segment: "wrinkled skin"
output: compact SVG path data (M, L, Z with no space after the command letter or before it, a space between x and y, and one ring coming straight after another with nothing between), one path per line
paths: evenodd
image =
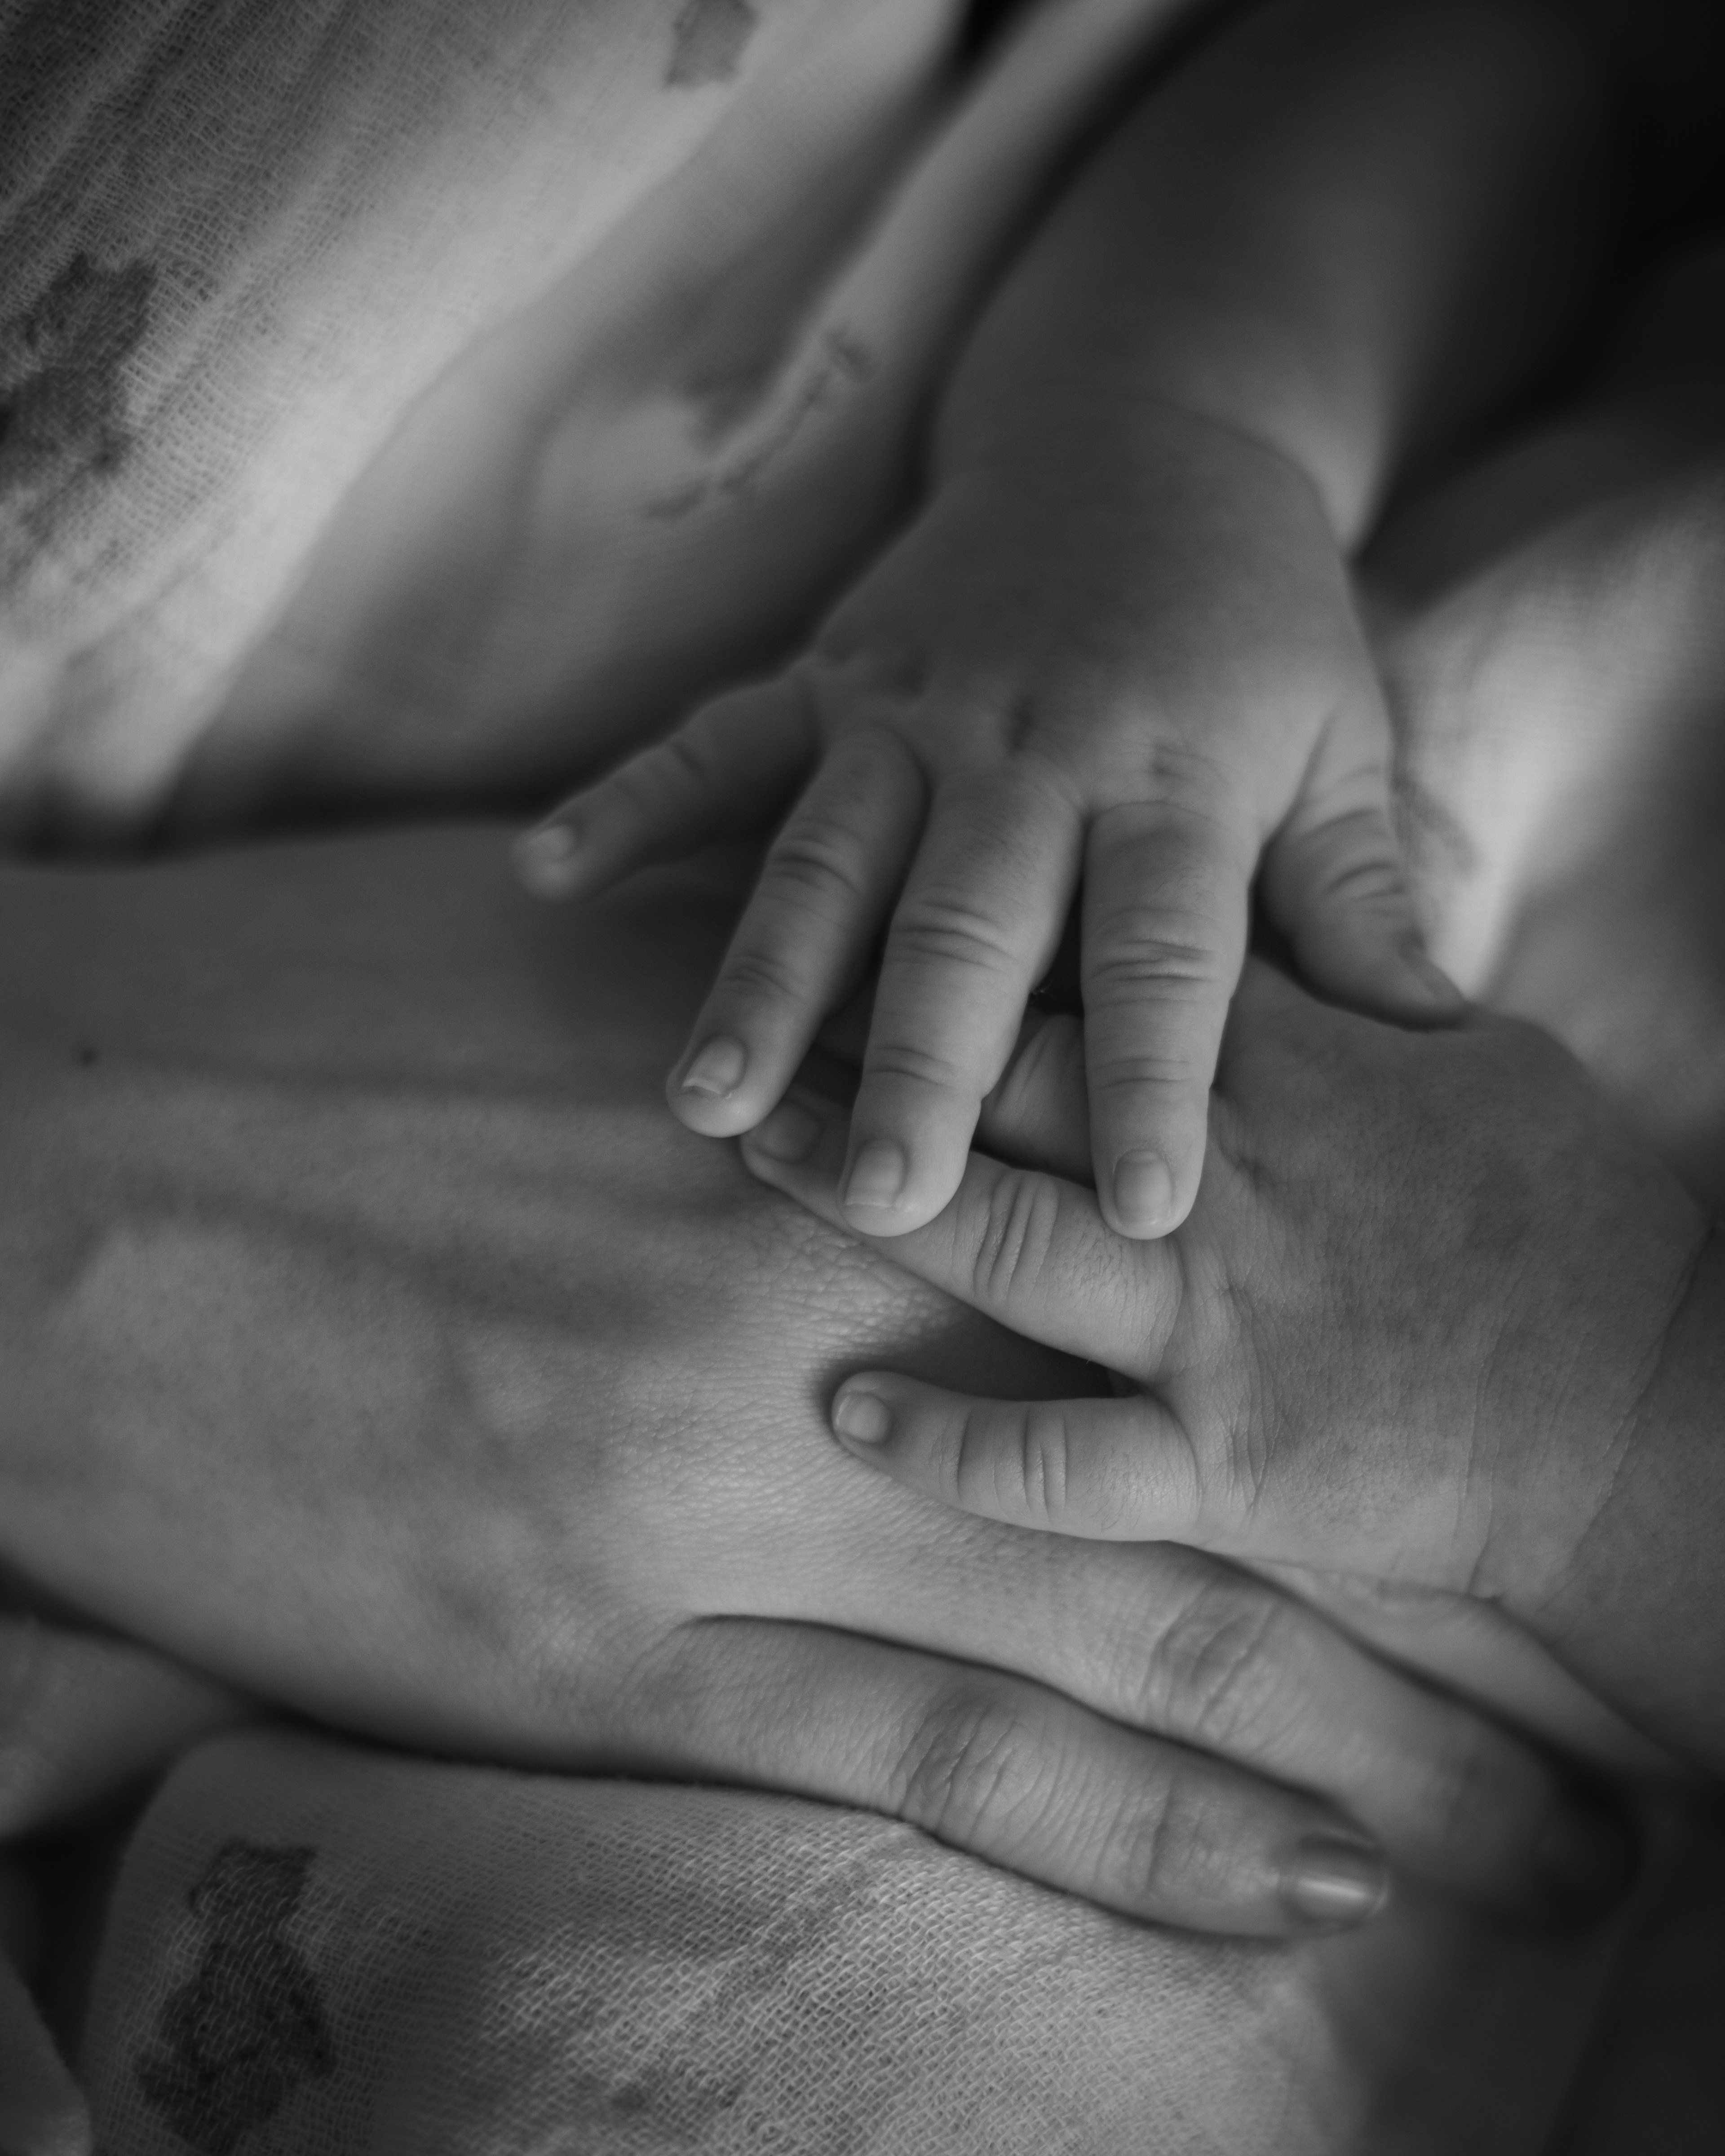
M824 1435L824 1397L847 1367L886 1355L947 1383L1069 1392L1086 1374L976 1318L751 1182L734 1154L666 1125L655 1077L736 900L722 883L662 883L571 916L545 916L511 889L499 839L481 830L283 846L133 871L13 871L6 880L6 1325L5 1558L34 1586L234 1684L347 1727L468 1756L764 1783L899 1812L983 1855L1120 1908L1224 1930L1309 1929L1286 1891L1314 1834L1378 1835L1404 1866L1522 1912L1571 1909L1603 1891L1549 1768L1507 1736L1384 1669L1277 1592L1182 1550L1096 1553L932 1511L855 1470Z
M1709 1235L1704 1214L1601 1100L1571 1057L1529 1026L1482 1016L1455 1031L1420 1036L1328 1009L1261 963L1242 983L1212 1101L1209 1166L1194 1216L1167 1245L1138 1247L1109 1229L1091 1192L1064 1177L975 1158L957 1201L906 1260L925 1278L1031 1336L1101 1362L1129 1383L1124 1398L998 1409L861 1378L839 1399L879 1397L891 1414L885 1458L916 1483L986 1515L1111 1539L1174 1536L1245 1558L1348 1569L1497 1598L1530 1619L1570 1579L1640 1433L1641 1403ZM1068 1019L1034 1034L1003 1086L993 1131L1010 1156L1036 1138L1081 1173L1085 1135L1081 1060ZM808 1095L746 1150L762 1173L839 1219L837 1116Z

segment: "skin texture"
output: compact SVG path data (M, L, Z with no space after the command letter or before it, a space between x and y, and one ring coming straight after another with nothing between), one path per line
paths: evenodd
M902 1252L906 1265L1028 1335L1103 1363L1124 1382L1114 1399L993 1405L869 1373L847 1381L834 1404L834 1428L857 1452L912 1486L988 1517L1103 1539L1176 1538L1244 1558L1363 1572L1494 1599L1564 1652L1585 1640L1568 1609L1601 1589L1591 1551L1607 1517L1693 1441L1693 1419L1657 1412L1686 1335L1717 1309L1712 1235L1702 1212L1604 1103L1571 1057L1529 1027L1482 1015L1455 1032L1421 1037L1324 1007L1262 963L1253 964L1238 997L1212 1105L1210 1159L1199 1207L1174 1240L1147 1245L1117 1236L1072 1172L1084 1159L1081 1062L1070 1019L1034 1029L1009 1075L990 1131L1009 1159L1039 1152L1068 1176L974 1154L954 1204ZM1716 1759L1725 1738L1706 1681L1712 1628L1685 1645L1681 1608L1615 1582L1599 1630L1635 1629L1620 1663L1646 1673L1674 1659L1691 1671L1686 1714L1620 1682L1615 1697L1668 1738ZM837 1220L842 1116L799 1095L746 1147L755 1171ZM1712 1547L1717 1513L1703 1508L1690 1531L1697 1547Z
M1597 191L1607 151L1607 100L1585 51L1554 25L1486 8L1324 5L1262 9L1158 88L1076 180L1007 280L953 376L933 438L927 503L783 676L716 701L524 841L523 875L547 895L597 891L637 865L795 800L670 1090L690 1127L726 1137L753 1128L780 1096L824 1017L853 993L884 936L880 982L852 1118L843 1201L852 1227L892 1236L926 1224L957 1188L967 1146L1079 889L1094 1183L1110 1226L1133 1237L1167 1234L1194 1202L1219 1038L1246 947L1251 879L1307 977L1336 998L1419 1025L1455 1018L1455 991L1427 960L1389 814L1389 730L1344 567L1392 482L1548 361L1599 259L1604 220L1574 214Z
M1716 594L1722 531L1719 380L1722 259L1717 246L1676 259L1639 295L1586 391L1398 517L1368 565L1378 652L1395 690L1414 865L1440 954L1471 993L1553 1030L1572 1048L1618 1113L1717 1219L1725 1187L1725 1105L1719 1043L1725 985L1717 835L1725 816ZM1569 2156L1614 2156L1648 2144L1700 2153L1715 2147L1725 2089L1717 2068L1721 1844L1717 1795L1670 1849L1628 1943L1553 2145ZM1721 1493L1697 1476L1608 1508L1584 1572L1532 1621L1632 1713L1702 1752L1722 1651L1706 1627L1715 1604ZM1271 1569L1396 1654L1420 1659L1445 1627L1449 1671L1523 1716L1537 1711L1538 1689L1506 1684L1507 1666L1502 1604L1349 1573L1277 1564ZM1693 1340L1686 1399L1676 1358L1666 1367L1666 1405L1712 1455L1720 1395L1716 1311L1712 1358ZM1012 1104L1026 1158L1068 1173L1083 1171L1083 1132L1062 1127L1058 1083L1039 1122L1022 1087ZM1574 1073L1552 1049L1508 1031L1498 1043L1506 1081L1516 1060L1574 1104ZM1478 1159L1476 1131L1468 1128L1431 1179L1404 1194L1404 1242L1418 1248L1455 1155ZM1336 1173L1349 1186L1362 1168L1351 1129ZM984 1109L984 1142L1002 1150L995 1101ZM1066 1075L1065 1111L1081 1116L1081 1087ZM1548 1159L1553 1131L1541 1127L1528 1159ZM1692 1291L1690 1312L1706 1327L1706 1299ZM1527 1189L1521 1159L1507 1188Z
M944 1512L855 1471L824 1437L821 1400L842 1368L885 1356L942 1383L1068 1392L1084 1373L973 1316L752 1183L732 1154L665 1125L653 1078L722 936L736 890L694 876L567 915L535 910L512 889L501 841L483 829L270 848L140 870L7 873L5 1135L3 1556L39 1590L243 1689L346 1727L471 1758L763 1784L892 1811L975 1853L1127 1912L1228 1931L1296 1931L1367 1914L1382 1887L1373 1838L1402 1866L1527 1915L1590 1906L1619 1883L1623 1851L1607 1825L1519 1740L1384 1666L1281 1592L1188 1551L1085 1548Z

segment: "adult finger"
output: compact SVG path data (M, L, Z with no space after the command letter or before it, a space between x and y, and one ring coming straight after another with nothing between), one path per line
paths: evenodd
M926 800L922 773L904 743L889 730L867 727L839 737L768 853L760 876L667 1090L674 1111L691 1127L712 1136L732 1136L752 1127L778 1101L828 1015L855 989L916 846Z
M1229 1004L1246 949L1249 889L1255 851L1249 830L1224 801L1192 798L1133 803L1106 810L1093 824L1086 849L1082 962L1086 1048L1095 1182L1106 1219L1122 1235L1159 1237L1179 1224L1191 1208L1202 1172L1210 1087Z
M1119 1691L1086 1699L1105 1712L1327 1798L1367 1829L1396 1866L1502 1914L1560 1922L1607 1907L1627 1883L1634 1854L1620 1820L1546 1753L1484 1713L1384 1661L1296 1595L1234 1565L1176 1545L1158 1544L1139 1553L1154 1595L1134 1600L1131 1623L1106 1660Z
M945 1205L959 1183L982 1103L1004 1070L1030 992L1055 949L1078 874L1081 826L1076 807L1050 784L1017 773L947 783L936 793L927 830L887 933L864 1067L853 1113L842 1203L847 1225L872 1235L901 1235L922 1225Z
M1453 1023L1466 1007L1460 993L1428 955L1404 859L1390 818L1387 726L1352 728L1321 743L1300 798L1266 850L1260 882L1271 919L1286 935L1302 975L1322 993L1350 1007L1411 1025Z
M553 901L592 896L642 867L685 854L711 839L769 822L813 761L819 745L814 718L804 686L796 674L729 692L710 701L665 740L640 752L609 775L567 798L516 843L515 862L519 880L532 893Z
M1388 1895L1389 1870L1373 1842L1332 1804L1118 1723L1022 1677L838 1632L741 1619L711 1620L685 1629L655 1682L661 1717L635 1768L755 1784L883 1811L989 1861L1135 1917L1215 1933L1287 1938L1363 1922Z
M1134 1697L1103 1702L1110 1711L1273 1778L1322 1791L1363 1823L1398 1861L1488 1907L1540 1921L1579 1919L1610 1906L1634 1871L1633 1845L1615 1815L1489 1719L1387 1668L1318 1615L1260 1580L1194 1549L1157 1549L1157 1562L1181 1565L1191 1577L1161 1621L1138 1628L1142 1672ZM850 1452L909 1487L983 1517L1102 1539L1203 1542L1209 1533L1200 1475L1178 1423L1151 1399L1012 1404L972 1400L875 1372L846 1381L834 1402L833 1428Z
M1178 1261L1168 1246L1131 1242L1116 1235L1102 1219L1093 1193L1056 1177L972 1152L952 1201L927 1225L893 1240L893 1262L1029 1338L1142 1377L1157 1368L1178 1313L1183 1282ZM742 1156L751 1172L838 1227L849 1225L839 1193L845 1155L845 1110L798 1086L743 1143Z

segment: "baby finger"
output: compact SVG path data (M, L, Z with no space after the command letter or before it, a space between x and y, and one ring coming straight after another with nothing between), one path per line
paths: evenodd
M863 978L875 937L903 879L921 830L925 787L920 768L897 736L872 727L841 736L769 850L757 884L667 1091L674 1111L687 1126L711 1136L734 1136L753 1127L779 1099L827 1017L852 994Z

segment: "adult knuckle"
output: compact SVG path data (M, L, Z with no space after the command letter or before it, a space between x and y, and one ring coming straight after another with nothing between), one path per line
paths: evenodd
M1010 1822L1033 1795L1040 1779L1034 1768L1034 1740L1020 1706L1000 1691L978 1685L942 1693L916 1721L892 1776L891 1807L896 1814L943 1840L966 1844Z
M1192 1807L1184 1799L1177 1777L1137 1788L1122 1807L1109 1838L1104 1861L1117 1873L1130 1896L1142 1906L1153 1907L1169 1900L1178 1876L1186 1870L1189 1844L1195 1825Z
M1295 1706L1299 1655L1294 1614L1277 1597L1244 1582L1214 1581L1204 1584L1164 1629L1150 1650L1143 1679L1142 1708L1147 1721L1199 1748L1220 1753L1261 1752Z

